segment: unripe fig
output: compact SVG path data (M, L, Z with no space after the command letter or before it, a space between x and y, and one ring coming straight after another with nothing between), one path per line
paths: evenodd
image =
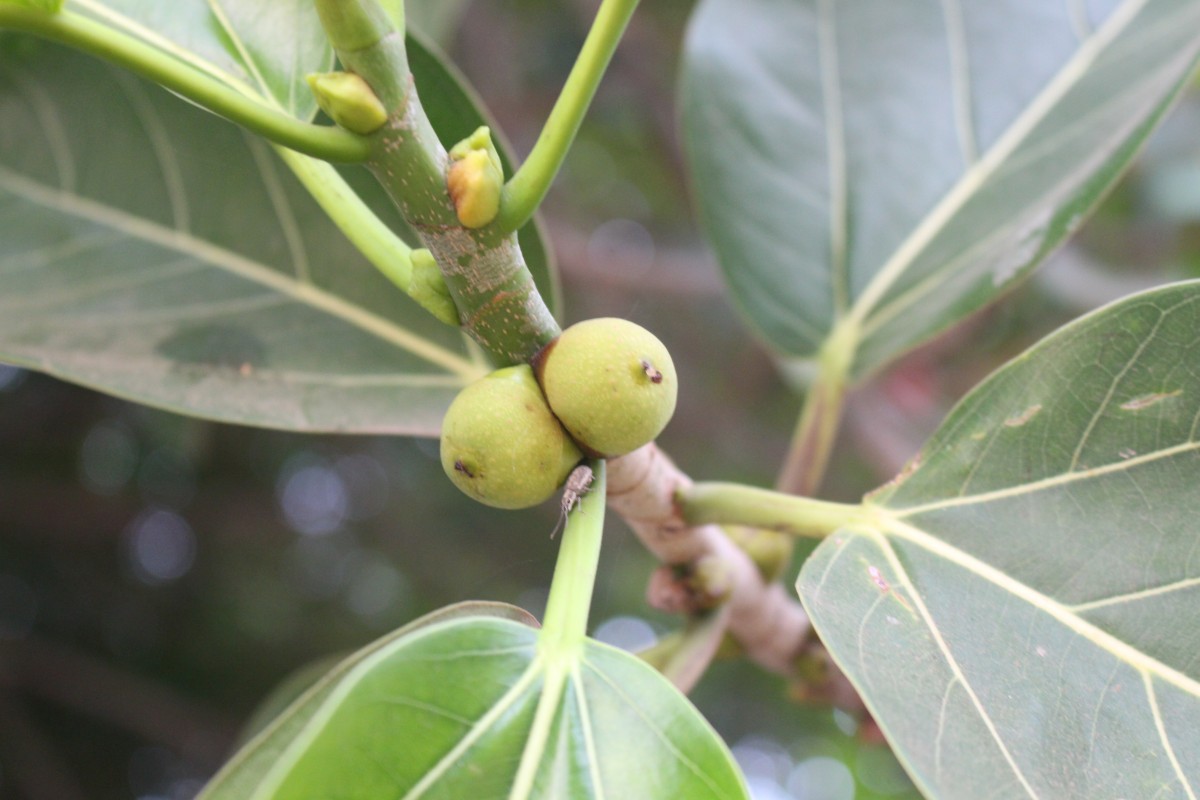
M623 455L655 439L671 418L677 400L677 380L673 362L665 346L651 333L637 324L617 318L598 318L574 324L544 348L535 360L538 377L550 407L577 443L592 455L610 457Z
M465 388L453 401L444 418L441 439L441 459L444 470L456 486L469 496L489 506L511 509L533 506L551 497L583 455L551 412L529 365L522 365L497 370Z

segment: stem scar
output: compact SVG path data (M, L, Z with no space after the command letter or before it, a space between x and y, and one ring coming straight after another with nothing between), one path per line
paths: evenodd
M655 367L650 361L643 359L640 362L642 370L651 382L655 384L661 384L663 380L663 373Z

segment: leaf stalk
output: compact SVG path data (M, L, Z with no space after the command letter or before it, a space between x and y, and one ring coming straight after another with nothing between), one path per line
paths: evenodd
M817 361L817 374L809 389L783 466L776 483L777 491L807 496L815 495L819 489L827 469L840 426L849 374L858 342L858 327L849 320L845 320L834 328Z
M369 140L340 128L313 124L299 120L191 67L141 40L70 11L51 13L0 1L0 28L26 33L69 46L124 68L155 82L213 112L284 147L324 160L351 163L364 161L370 153Z
M588 462L593 472L593 483L575 508L569 512L549 594L542 630L538 643L539 651L550 658L574 653L584 640L600 553L606 500L606 468L603 459Z
M530 154L504 187L499 215L494 224L501 232L510 233L519 229L529 220L544 198L560 169L611 59L640 0L604 0L564 86Z
M861 505L837 503L796 496L734 483L706 482L695 484L679 492L677 499L684 519L691 525L714 523L719 524L737 524L772 529L803 537L822 538L857 520L866 519L869 515Z

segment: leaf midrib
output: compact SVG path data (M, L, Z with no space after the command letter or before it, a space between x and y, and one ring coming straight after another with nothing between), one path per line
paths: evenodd
M837 40L837 26L834 17L833 0L818 0L818 42L828 164L829 196L829 226L832 300L835 319L841 319L846 313L849 303L851 281L849 273L848 254L849 195L844 122L842 111L842 95Z
M873 312L889 290L904 274L915 259L985 182L991 178L1006 162L1007 158L1021 146L1040 121L1052 110L1063 96L1087 74L1087 67L1138 15L1150 0L1130 0L1112 13L1102 27L1081 43L1077 50L1050 82L986 153L960 176L951 189L900 244L890 257L868 283L850 310L850 316L859 326L866 326Z
M125 15L96 0L68 0L71 4L86 10L93 15L158 48L203 73L212 77L250 97L260 100L269 99L255 91L252 87L211 62L184 48L146 27L136 20Z
M1022 787L1031 799L1037 800L1037 794L1020 768L983 703L976 693L972 684L967 678L925 603L884 532L872 532L871 536L885 556L891 566L901 578L919 612L921 617L946 661L957 682L967 694L982 722Z
M1028 227L1028 221L1019 213L996 225L984 236L976 240L913 284L868 315L861 328L861 339L868 340L942 285L964 265L974 261L994 247L996 242L1012 237L1015 231ZM1061 130L1069 131L1095 124L1095 119L1109 113L1108 105L1089 111ZM1139 96L1145 92L1145 86L1139 83L1108 99L1109 105L1119 105L1128 98ZM1053 202L1061 195L1062 185L1055 183L1036 199L1040 202ZM1035 151L1025 151L1024 158L1035 157L1040 154ZM1015 159L1004 164L1007 169L1013 169Z
M52 188L0 166L0 187L32 203L97 224L186 255L191 255L241 278L269 288L312 308L318 309L390 344L468 381L474 380L483 374L479 366L391 321L367 311L312 284L303 283L275 270L185 232L163 226L65 190Z
M899 519L950 508L991 502L1018 497L1126 470L1166 458L1200 450L1200 441L1188 441L1175 446L1097 467L1061 473L1035 481L986 492L960 496L899 508L877 506L883 511Z
M886 509L879 509L879 528L867 535L883 537L894 537L911 543L981 578L1048 615L1091 643L1143 674L1151 674L1182 691L1200 699L1200 682L1149 656L1113 635L1073 613L1070 608L1032 588L997 568L955 547L923 530L887 513ZM908 582L908 573L896 558L895 566ZM920 599L913 587L914 598ZM889 542L886 550L893 552Z

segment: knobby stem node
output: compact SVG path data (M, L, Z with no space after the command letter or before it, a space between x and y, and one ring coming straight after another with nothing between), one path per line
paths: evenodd
M376 0L316 0L317 11L344 68L362 77L386 109L387 123L368 137L372 151L366 163L435 260L464 331L482 347L496 367L527 362L561 331L537 290L514 233L500 231L494 223L472 229L461 220L447 184L451 160L432 127L411 77L404 37ZM479 218L468 214L468 222L477 222Z

